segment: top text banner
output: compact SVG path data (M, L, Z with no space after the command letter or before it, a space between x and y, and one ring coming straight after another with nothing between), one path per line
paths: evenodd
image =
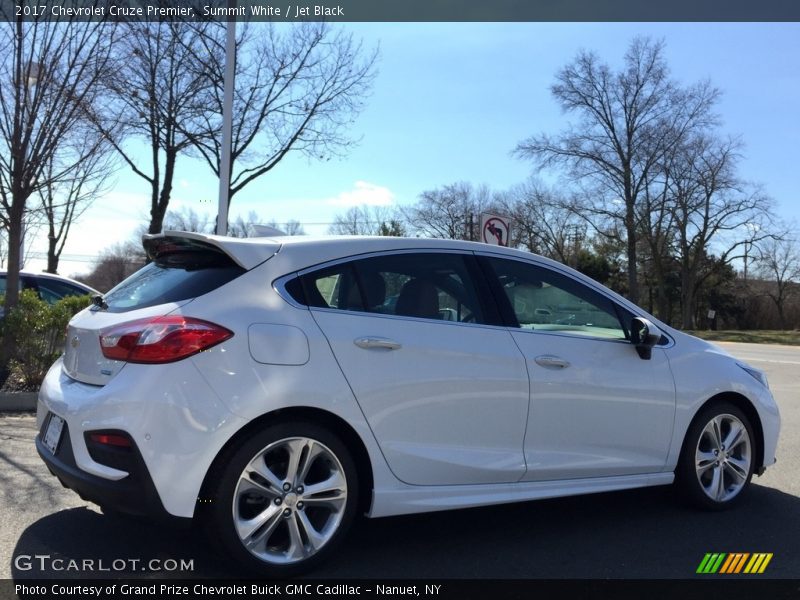
M800 22L800 0L671 0L663 2L648 0L313 0L308 2L293 0L191 0L185 1L145 0L0 0L0 19L7 21L42 19L64 21L105 21L226 20L292 22L307 21L358 22L524 22L612 21L616 22L665 21L704 22L743 21Z

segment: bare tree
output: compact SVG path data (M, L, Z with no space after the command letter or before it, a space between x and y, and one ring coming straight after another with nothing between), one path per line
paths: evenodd
M418 203L404 211L405 219L417 234L427 237L476 241L480 239L480 213L489 212L498 204L487 187L481 186L477 188L466 182L459 182L436 189L422 192Z
M401 236L405 234L405 228L402 223L402 216L394 209L384 206L375 206L363 205L349 208L345 213L336 215L327 232L334 235L358 235L375 236L388 235Z
M636 221L638 225L638 237L644 248L645 270L645 274L651 274L654 281L656 292L656 312L660 319L667 323L671 321L672 305L668 285L668 280L674 261L673 251L675 238L674 231L675 213L672 192L672 182L670 178L670 171L661 160L658 168L648 173L648 181L644 184L640 200L636 208Z
M214 233L216 221L207 213L199 213L189 207L183 207L177 211L168 211L164 220L164 230L172 230L205 233ZM231 237L251 237L257 234L257 227L262 224L273 229L280 230L290 236L306 234L300 221L292 219L285 223L278 223L274 220L263 223L256 211L250 211L246 217L240 216L234 220L230 233Z
M285 223L277 223L274 219L267 222L267 226L283 231L286 235L290 236L305 235L306 233L301 223L295 219L291 219Z
M47 168L64 143L67 133L86 117L86 107L96 106L100 93L99 82L108 76L111 66L111 48L117 37L117 28L114 24L81 22L76 20L49 21L44 18L16 17L3 14L9 21L0 24L0 142L6 147L0 154L0 222L8 234L8 270L5 307L7 315L18 302L18 274L23 223L30 197L44 189L49 181L61 181L78 163L64 165L48 173ZM10 353L14 340L5 339L4 344L5 356Z
M541 254L562 262L573 264L581 242L587 238L587 224L572 211L570 201L535 179L531 179L524 183L513 188L500 199L500 210L512 220L511 237L511 246L524 248L530 252Z
M113 149L104 136L85 123L78 123L67 135L67 144L55 154L47 159L43 186L38 192L41 210L46 222L48 243L46 272L57 273L60 257L72 226L95 200L109 189L109 181L116 169L111 155ZM63 173L60 178L55 177L55 173Z
M680 265L682 327L693 330L696 296L703 283L716 272L716 267L724 267L734 260L742 257L743 248L770 239L770 217L772 201L759 190L739 180L736 173L740 145L736 139L722 139L707 135L698 135L681 145L668 164L674 216L674 252Z
M256 212L251 210L245 217L240 214L237 218L230 223L228 234L231 237L244 238L253 237L254 233L253 226L261 223L261 219Z
M145 265L147 260L142 246L140 242L131 240L127 242L117 244L102 251L97 259L91 272L86 275L78 275L73 277L104 293L112 288Z
M771 287L767 288L766 294L774 303L778 313L780 328L785 329L787 325L786 318L786 308L788 301L792 298L800 295L800 250L796 240L788 239L771 239L765 241L760 250L760 255L757 260L760 275L771 283Z
M351 35L334 29L327 23L303 23L291 26L257 23L240 29L237 45L232 135L230 200L248 184L270 171L290 152L321 160L343 154L355 143L346 131L362 109L375 75L376 51L366 51ZM204 76L212 83L214 95L203 115L205 128L192 137L196 149L219 177L222 151L221 128L225 58L224 29L209 29L196 39L205 45L204 60Z
M385 237L407 237L407 229L400 217L399 217L389 219L389 221L384 221L380 224L377 235Z
M592 52L583 51L556 75L556 82L551 88L552 95L566 113L576 115L580 120L555 137L543 134L529 138L517 145L516 154L534 160L539 168L562 165L567 167L572 177L593 187L580 213L609 221L603 227L624 231L627 246L629 298L638 300L637 255L637 227L636 208L651 172L665 153L693 130L702 129L715 121L712 109L719 92L706 81L689 87L681 87L671 79L664 55L664 43L637 37L629 46L622 69L615 72Z
M125 24L126 35L116 47L117 54L121 59L121 67L105 81L111 99L108 106L92 113L96 124L106 135L124 161L150 187L150 212L149 233L161 232L171 197L177 160L206 129L206 119L212 99L211 84L202 74L204 46L201 40L205 31L218 25L209 23L188 23L177 21L147 22L132 21ZM128 135L144 141L148 146L147 160L141 160L140 155L123 143Z
M198 213L191 208L183 207L177 211L169 210L166 214L163 223L163 230L167 230L206 233L212 233L214 229L214 223L212 218L206 213Z

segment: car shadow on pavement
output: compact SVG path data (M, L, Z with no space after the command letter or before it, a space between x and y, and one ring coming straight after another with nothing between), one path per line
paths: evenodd
M315 578L611 578L692 578L706 552L769 552L775 554L764 575L758 577L797 578L800 573L800 538L795 525L800 521L800 498L755 484L738 507L724 512L703 512L680 504L669 487L600 494L454 511L359 521L335 557L312 574ZM30 525L18 540L11 561L12 578L102 578L109 577L228 578L246 575L225 560L195 528L170 528L140 519L103 515L87 508L74 508L54 513ZM194 561L192 570L152 571L147 564L152 558L163 568L179 566L182 561ZM106 571L83 569L83 560L92 560L96 570L101 562ZM52 558L62 559L58 570L52 569ZM50 568L40 569L45 554Z

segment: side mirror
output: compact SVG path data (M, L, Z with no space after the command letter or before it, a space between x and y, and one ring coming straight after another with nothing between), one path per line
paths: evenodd
M661 331L651 322L644 318L636 317L632 319L630 331L631 331L631 343L635 346L640 358L647 360L651 359L652 352L652 348L658 343L662 336Z

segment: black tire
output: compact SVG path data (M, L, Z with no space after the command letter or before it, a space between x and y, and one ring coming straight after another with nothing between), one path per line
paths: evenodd
M246 571L266 577L287 577L305 572L327 559L344 538L356 515L358 504L358 477L355 463L346 447L336 435L321 426L305 422L287 422L276 424L244 438L216 461L209 475L208 495L201 506L205 529L214 543L220 543L227 556ZM314 455L304 476L288 477L294 447L304 448L299 451L301 469L303 456ZM310 493L314 485L326 480L337 490L326 494ZM267 520L247 535L253 523L262 518ZM277 480L290 486L290 490L275 489ZM245 540L253 544L253 551L245 547ZM275 475L271 484L264 473ZM260 473L254 470L263 466L268 467ZM246 468L250 477L243 480ZM344 488L344 501L339 500Z
M693 505L708 510L725 510L738 504L747 491L755 468L756 456L755 446L757 442L751 423L743 411L730 402L720 401L704 407L696 416L687 431L676 471L676 484L683 497ZM723 443L740 424L747 436L738 438L731 449ZM712 423L716 420L721 435L715 435ZM721 437L721 443L715 444L715 438Z

